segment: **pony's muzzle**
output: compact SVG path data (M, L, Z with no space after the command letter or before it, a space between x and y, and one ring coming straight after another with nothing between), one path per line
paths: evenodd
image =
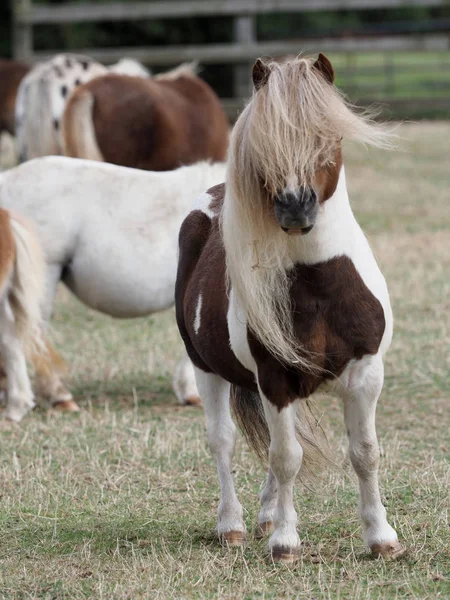
M317 195L313 189L301 187L297 192L285 191L278 195L274 199L274 210L276 219L283 230L287 233L298 233L305 234L309 232L314 225L317 216L318 208L318 202Z

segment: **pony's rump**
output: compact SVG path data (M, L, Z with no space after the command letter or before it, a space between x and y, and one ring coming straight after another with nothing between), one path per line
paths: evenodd
M110 73L92 80L76 89L70 97L64 114L62 127L67 155L80 158L102 157L106 162L129 167L160 171L173 169L203 160L224 161L228 146L229 124L218 98L211 88L196 75L191 65L183 65L173 71L150 78L134 77ZM86 94L90 94L93 100L89 103ZM80 133L85 127L89 128L86 133Z

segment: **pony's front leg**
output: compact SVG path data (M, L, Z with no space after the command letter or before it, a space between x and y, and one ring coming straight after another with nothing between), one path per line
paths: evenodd
M218 512L218 532L220 540L228 545L242 545L245 541L245 526L243 520L243 511L236 495L232 473L232 461L234 453L236 437L236 428L231 417L230 404L230 384L217 375L205 372L195 367L195 375L198 388L205 412L208 441L211 452L215 459L219 478L221 497Z
M386 516L386 510L381 501L378 478L380 455L375 426L375 416L377 401L382 389L384 377L383 361L380 355L366 357L348 367L342 378L344 389L343 393L345 422L349 439L349 453L352 464L358 476L360 493L360 513L363 525L363 539L374 555L396 558L404 554L404 550L398 541L397 534L387 521Z
M269 547L273 559L288 562L293 562L298 559L301 542L297 530L297 515L293 503L293 491L296 477L301 467L303 452L295 433L295 424L296 402L280 410L261 394L265 412L268 423L271 439L269 450L269 464L276 481L277 498L274 516L274 530L269 541Z

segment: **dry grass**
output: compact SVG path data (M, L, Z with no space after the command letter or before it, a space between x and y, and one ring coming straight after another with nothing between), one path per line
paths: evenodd
M403 126L399 133L410 140L405 153L387 154L348 148L346 164L351 196L389 282L396 319L396 332L386 367L386 382L378 413L378 432L384 452L381 473L384 497L389 514L409 552L405 559L395 563L369 559L361 541L357 515L355 481L345 457L345 442L339 403L333 398L321 399L332 444L342 456L343 470L322 474L313 490L298 489L296 500L304 549L301 560L293 569L268 562L264 542L252 538L262 471L243 443L239 444L236 459L236 482L250 535L245 551L230 551L220 548L213 533L218 495L217 477L205 444L201 409L179 409L170 390L170 373L181 350L172 312L135 322L117 322L88 311L65 293L61 293L54 322L55 338L71 365L71 385L84 409L78 417L37 411L17 426L2 422L0 434L0 598L31 598L287 598L430 599L450 597L449 454L450 230L448 148L450 124L437 123Z

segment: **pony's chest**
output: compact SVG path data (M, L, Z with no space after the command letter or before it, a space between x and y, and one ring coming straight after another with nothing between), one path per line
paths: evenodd
M338 375L350 359L359 359L366 354L375 354L378 350L385 328L384 312L380 303L363 281L350 258L341 256L315 265L298 265L294 268L290 293L293 310L294 331L297 339L304 348L317 355L323 367Z

